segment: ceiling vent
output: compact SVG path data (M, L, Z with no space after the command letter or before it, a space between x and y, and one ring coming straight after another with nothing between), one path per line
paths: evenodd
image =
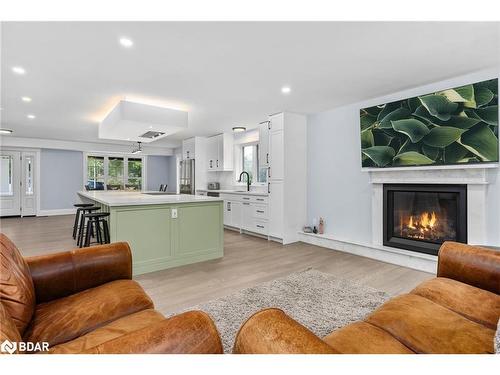
M145 143L152 142L176 133L187 128L188 124L188 112L163 107L133 102L125 100L121 100L99 125L99 138L136 142L140 141Z
M141 138L154 139L161 136L165 134L164 132L153 131L149 131L139 136Z

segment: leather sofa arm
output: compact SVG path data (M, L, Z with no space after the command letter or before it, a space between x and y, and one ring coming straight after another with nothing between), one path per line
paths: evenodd
M235 342L233 353L238 354L327 354L338 353L335 350L309 330L285 314L282 310L271 308L257 312L253 315L243 324L238 333Z
M438 256L438 265L437 276L452 279L489 291L500 294L500 251L493 250L454 242L444 242L440 249Z
M26 258L34 284L37 303L45 302L60 298L116 280L132 278L132 255L128 244L123 242L102 245L62 252Z
M190 311L175 316L137 331L132 332L101 344L86 351L82 354L198 354L223 354L222 342L214 323L206 313L199 311Z

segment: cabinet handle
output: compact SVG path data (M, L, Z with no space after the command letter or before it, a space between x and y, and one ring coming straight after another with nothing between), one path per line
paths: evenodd
M269 153L266 153L266 164L269 164Z
M212 160L210 160L209 165L210 168L212 168Z
M258 198L255 200L260 201L264 201L264 199L262 198Z
M243 201L243 205L250 205L250 203L244 202Z
M271 121L268 121L268 130L272 129L271 128Z
M250 198L246 197L241 198L244 200L250 200Z
M270 193L270 184L268 181L268 193Z
M189 159L189 151L187 151L187 159Z
M264 213L264 211L262 210L256 210L257 213Z
M219 166L219 162L217 158L216 162L216 166L218 169Z
M264 226L260 225L255 225L259 228L264 229Z
M230 212L231 210L231 202L228 202L227 205L227 211Z
M268 167L268 178L271 178L271 167Z

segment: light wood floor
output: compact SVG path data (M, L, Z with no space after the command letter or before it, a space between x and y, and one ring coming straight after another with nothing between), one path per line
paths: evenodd
M332 274L338 277L356 281L394 295L407 292L423 281L434 276L430 274L366 258L302 243L298 243L285 246L258 238L226 230L224 237L224 258L142 275L135 278L145 289L154 301L156 308L164 313L174 312L187 307L232 293L238 290L309 268ZM61 216L0 219L0 230L8 236L20 249L24 257L71 249L76 245L71 236L74 215Z

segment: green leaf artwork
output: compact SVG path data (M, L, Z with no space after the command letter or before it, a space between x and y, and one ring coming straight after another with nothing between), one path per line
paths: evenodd
M360 109L360 127L363 167L382 168L429 165L463 164L499 162L498 78L479 82L398 101Z

